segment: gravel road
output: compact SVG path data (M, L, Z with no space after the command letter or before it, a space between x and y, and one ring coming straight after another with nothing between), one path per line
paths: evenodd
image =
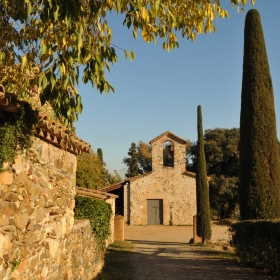
M125 226L125 240L133 243L137 248L135 253L131 255L135 272L133 280L158 280L205 279L212 279L217 280L221 279L232 280L255 279L253 280L266 279L273 279L257 270L244 267L239 263L232 261L215 257L211 248L200 247L188 244L192 236L192 226ZM212 225L212 241L229 240L228 227L224 226Z

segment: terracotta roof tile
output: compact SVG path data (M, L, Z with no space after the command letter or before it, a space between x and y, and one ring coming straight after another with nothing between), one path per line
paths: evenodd
M76 155L85 152L89 152L91 145L80 138L79 138L74 134L70 136L69 130L60 123L52 119L45 114L39 112L39 118L40 122L36 129L35 136L62 149L66 150ZM5 92L4 86L0 84L0 110L8 112L15 113L21 108L28 104L28 102L18 100L15 94Z
M68 151L76 155L85 152L89 152L91 145L80 138L78 138L75 134L70 136L69 134L69 130L59 123L55 121L50 118L45 114L39 112L39 118L40 122L36 129L36 136L43 140L52 144L58 147Z

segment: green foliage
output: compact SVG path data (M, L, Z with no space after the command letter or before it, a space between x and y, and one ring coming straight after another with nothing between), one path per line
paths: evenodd
M151 145L144 142L140 140L137 146L138 165L139 169L138 168L139 175L152 171L152 149Z
M98 148L97 150L97 154L101 161L103 162L103 152L101 148Z
M152 162L151 145L146 143L142 141L139 141L138 145L136 147L136 143L132 143L128 153L129 157L125 157L122 162L127 165L128 169L127 168L127 173L125 174L127 178L140 175L152 171Z
M128 154L130 156L123 159L123 163L127 165L128 168L126 173L125 174L126 178L128 178L136 176L139 174L138 167L138 158L136 144L133 142L132 141Z
M202 122L202 117L201 106L199 105L197 109L197 118L198 116L197 123L198 136L197 147L197 154L196 183L196 189L197 211L197 233L202 239L203 243L207 243L207 241L211 239L211 228L210 211L209 194L209 190L207 181L206 164L204 150L204 144Z
M91 189L98 189L103 187L107 184L105 182L104 167L103 163L99 157L91 150L91 152L89 153L83 153L77 157L77 163L76 182L77 186L78 186Z
M236 249L236 253L240 258L242 262L251 264L256 267L264 269L269 272L279 276L280 274L280 242L279 238L280 234L280 220L251 220L249 221L244 221L236 223L231 225L230 230L232 234L232 243Z
M110 204L106 203L105 201L89 197L79 196L79 195L75 197L75 208L74 210L76 219L89 219L98 244L101 249L104 249L106 239L110 236L110 222L112 214L112 210Z
M222 8L218 0L202 0L188 1L174 0L170 1L158 0L135 0L110 0L106 1L78 0L28 0L24 1L6 0L0 2L0 62L1 82L8 91L20 95L26 99L34 89L39 94L42 104L49 102L58 118L72 125L81 112L83 107L78 90L78 83L81 77L84 83L91 83L100 93L114 90L112 86L107 80L105 74L105 69L110 70L110 65L117 62L118 58L112 40L112 31L107 22L107 15L113 12L126 16L123 23L128 28L132 27L132 34L135 39L140 29L142 38L148 43L159 38L163 40L163 49L170 50L179 46L177 35L180 31L182 36L193 41L197 34L215 31L214 19L228 17L227 11ZM230 0L234 6L242 7L248 0ZM134 60L134 53L123 49L124 56Z
M229 217L234 210L239 200L238 192L239 180L239 142L240 136L238 128L227 129L225 128L216 128L214 129L206 129L204 135L204 147L207 166L207 174L211 177L211 181L209 182L210 200L211 209L217 211L220 218ZM196 158L197 144L193 142L187 155L188 161L187 169L191 171L195 171L196 165Z
M12 272L16 270L19 266L21 262L20 260L15 259L10 262L11 264L11 270Z
M35 132L35 127L38 122L38 115L33 111L29 105L26 105L24 109L21 110L16 113L8 113L2 112L0 118L0 172L3 171L3 162L12 163L18 152L22 151L31 147L32 143L33 143L32 138Z
M272 83L260 16L258 11L254 9L247 13L245 22L244 41L243 76L242 86L240 128L240 186L239 190L240 200L240 211L242 220L259 219L267 219L280 218L280 167L279 157L274 104L274 99Z
M99 155L94 153L91 149L90 153L83 153L77 157L77 163L76 182L77 186L92 189L99 189L109 185L117 183L123 180L116 170L114 170L114 174L110 174L108 170L106 169L106 165L103 161L100 156L100 148L99 151Z
M115 170L114 169L114 174L110 174L106 168L105 170L105 184L106 186L115 184L122 181L123 180L119 173Z

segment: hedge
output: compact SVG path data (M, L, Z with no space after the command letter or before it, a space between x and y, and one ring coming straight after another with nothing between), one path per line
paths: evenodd
M263 269L275 275L280 275L280 220L249 220L240 222L231 225L230 230L232 234L232 242L236 250L236 255L241 258L241 262L249 264L255 267Z
M101 249L104 249L106 241L110 234L110 222L112 214L112 210L110 204L106 203L105 201L90 197L78 196L75 197L75 208L74 210L76 219L89 219L98 244Z

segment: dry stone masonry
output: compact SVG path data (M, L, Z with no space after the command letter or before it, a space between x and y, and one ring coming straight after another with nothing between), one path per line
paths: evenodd
M75 183L77 162L76 155L84 149L88 150L90 146L79 138L66 139L65 130L43 115L43 121L39 127L38 134L31 148L18 155L11 165L5 164L6 171L0 174L0 279L7 280L25 280L36 279L41 280L78 279L92 279L102 267L103 263L102 255L97 250L95 239L89 220L74 221L74 213L76 189ZM19 104L11 97L12 102L2 106L0 101L0 110L13 112L13 108ZM114 201L109 202L114 208Z

